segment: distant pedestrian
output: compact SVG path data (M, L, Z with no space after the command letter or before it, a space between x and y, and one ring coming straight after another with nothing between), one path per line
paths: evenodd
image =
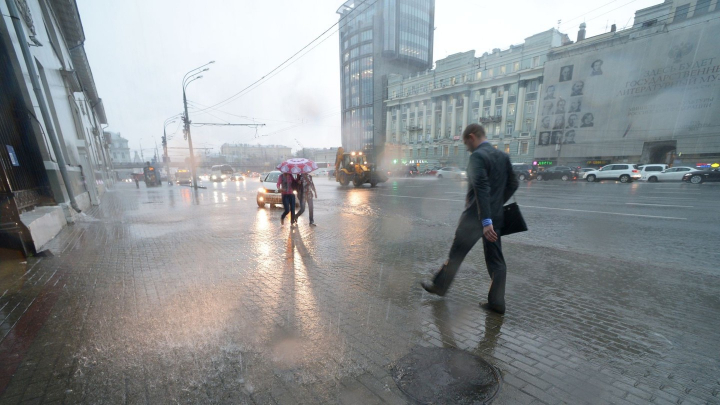
M139 180L138 176L132 176L134 177L134 181L136 185L136 188L140 189L139 188Z
M501 231L503 223L503 206L511 197L518 188L518 182L513 173L512 165L508 155L493 147L487 140L485 129L477 124L471 124L463 131L463 142L471 153L467 169L468 185L465 208L460 218L448 259L431 281L422 281L422 287L430 293L442 296L447 292L463 260L478 240L482 237L486 266L492 281L488 296L488 302L480 305L484 308L501 314L505 313L505 298L506 266L501 247Z
M288 173L282 173L278 178L277 185L278 189L281 190L283 207L284 211L281 217L281 225L284 225L284 219L290 212L291 216L291 226L296 223L295 204L295 192L297 183L292 174Z
M309 208L309 223L311 226L315 226L314 220L313 197L313 192L316 199L317 195L316 189L313 182L312 177L309 173L303 173L299 180L300 187L299 187L302 191L302 196L303 196L300 200L300 209L296 215L296 217L301 216L303 212L304 214L306 202Z

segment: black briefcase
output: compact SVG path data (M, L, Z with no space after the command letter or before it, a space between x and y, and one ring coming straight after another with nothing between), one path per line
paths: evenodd
M503 226L501 232L501 236L510 235L516 233L528 231L527 225L521 213L517 203L513 202L503 207L504 215Z

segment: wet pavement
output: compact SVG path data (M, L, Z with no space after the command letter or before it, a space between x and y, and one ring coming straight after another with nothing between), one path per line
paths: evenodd
M394 180L376 188L342 189L326 179L316 179L319 197L315 204L317 227L310 228L304 215L297 229L279 225L280 208L257 208L255 197L259 182L209 184L206 190L164 186L153 190L121 184L104 196L103 202L47 244L54 256L25 260L3 256L0 276L0 403L278 403L405 404L412 400L396 386L392 373L406 356L434 348L459 349L487 361L499 370L503 380L493 404L566 403L691 404L720 403L720 272L717 268L720 187L714 185L533 182L522 185L517 197L532 231L502 239L508 264L507 309L505 316L490 314L477 307L490 287L480 248L470 253L445 299L429 296L417 284L444 261L462 204L464 183L426 179Z

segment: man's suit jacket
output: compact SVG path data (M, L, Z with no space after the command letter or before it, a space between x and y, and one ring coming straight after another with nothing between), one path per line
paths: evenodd
M503 224L503 206L512 196L519 186L518 182L514 174L509 156L503 152L496 149L486 141L471 153L467 169L468 185L465 209L477 210L479 221L488 218L492 219L494 227L497 231Z

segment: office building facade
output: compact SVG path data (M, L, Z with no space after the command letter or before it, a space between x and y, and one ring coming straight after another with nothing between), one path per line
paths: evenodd
M620 31L615 30L590 38L584 38L582 25L576 42L550 51L545 68L546 91L543 95L541 116L547 124L537 129L535 156L543 162L577 166L599 166L611 163L661 163L696 166L720 162L720 117L718 103L720 99L720 51L716 39L720 34L720 11L716 1L701 0L682 2L668 0L658 5L637 11L633 27Z
M342 134L342 145L345 150L363 151L377 162L381 160L385 143L385 133L384 129L385 111L384 102L388 75L393 74L407 75L429 69L432 65L433 30L434 20L434 0L386 0L369 3L349 0L336 11L340 16L340 41L339 46L341 78Z
M389 75L387 88L385 137L387 141L385 159L387 165L417 164L421 168L439 166L466 166L468 156L461 139L463 129L470 123L479 122L486 128L491 144L513 156L513 161L529 162L533 160L533 137L536 129L539 106L538 100L543 88L543 65L551 48L560 46L569 42L568 36L554 29L528 37L523 43L504 50L496 49L475 58L475 51L459 53L437 61L435 69L408 76Z

